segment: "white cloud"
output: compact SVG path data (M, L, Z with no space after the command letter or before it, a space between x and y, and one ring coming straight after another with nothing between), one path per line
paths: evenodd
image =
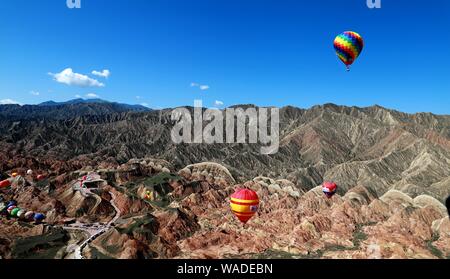
M221 101L217 100L214 102L214 106L219 107L224 105L225 104Z
M93 75L105 78L107 78L110 76L111 72L108 70L106 69L100 72L101 71L94 71L96 70L92 71L92 73Z
M204 91L210 89L210 86L208 85L202 85L198 83L192 82L191 85L191 87L197 87L201 90Z
M38 92L33 90L29 92L31 93L30 94L34 96L38 96L41 94Z
M87 98L99 98L101 97L94 93L90 93L85 95Z
M82 98L82 96L78 94L74 96L77 98Z
M16 104L21 105L20 103L14 100L10 99L2 99L4 100L0 100L0 105L7 105Z
M64 84L71 86L90 87L104 87L105 85L97 80L91 78L85 75L80 74L78 73L74 73L72 69L71 68L67 68L60 73L54 74L53 73L49 73L54 79L56 82Z
M147 103L141 103L140 105L145 107L149 107L149 104Z

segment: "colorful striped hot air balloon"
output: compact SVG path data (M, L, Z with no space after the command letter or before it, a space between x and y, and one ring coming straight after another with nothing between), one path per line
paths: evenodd
M323 185L322 189L324 194L330 199L331 198L336 194L337 190L337 184L333 182L324 182Z
M231 197L230 205L233 213L244 225L255 215L258 210L259 204L259 199L257 193L251 190L247 189L242 189L235 192Z
M347 66L347 70L350 71L350 67L358 57L362 51L364 47L364 42L362 38L358 33L351 31L346 31L336 37L334 41L334 46L337 55L342 62Z

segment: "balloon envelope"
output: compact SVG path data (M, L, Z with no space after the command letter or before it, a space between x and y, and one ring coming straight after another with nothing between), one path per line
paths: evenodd
M16 177L18 176L18 173L15 172L10 175L15 178Z
M18 212L22 209L18 208L15 208L11 211L10 215L11 213L11 216L16 217L17 217Z
M258 210L259 204L259 199L257 193L251 190L247 189L242 189L235 192L231 197L230 205L231 209L234 214L242 223L246 223L255 215Z
M7 207L13 206L17 206L17 201L13 200L12 200L8 202Z
M0 182L0 188L5 188L10 186L11 184L12 183L8 180L4 180Z
M17 217L19 218L23 218L25 213L25 210L21 209L17 212Z
M364 47L364 42L362 38L358 33L351 31L346 31L336 37L334 41L334 47L337 55L342 62L349 68L359 56L362 51Z
M44 215L41 213L36 213L34 216L34 220L37 221L43 221L41 220L45 219L45 215Z
M35 214L33 211L27 211L29 212L25 213L24 218L28 220L34 219L33 218Z
M335 195L337 191L337 187L338 187L336 183L332 182L324 182L322 188L324 194L329 198L330 198Z
M12 211L13 210L18 207L15 206L11 206L7 208L7 211L10 215Z
M31 169L27 171L27 175L32 175L33 173L33 171Z

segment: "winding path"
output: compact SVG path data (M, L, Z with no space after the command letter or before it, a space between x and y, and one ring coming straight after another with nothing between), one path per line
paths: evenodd
M83 250L88 244L107 231L116 220L121 216L121 212L114 202L116 198L115 193L109 192L111 196L110 204L113 206L117 214L105 225L98 224L98 225L93 224L77 223L63 227L63 229L68 230L79 230L87 233L90 236L80 244L74 244L68 247L67 250L68 253L74 253L74 259L85 259L83 255ZM88 189L85 189L83 194L92 195L94 194Z

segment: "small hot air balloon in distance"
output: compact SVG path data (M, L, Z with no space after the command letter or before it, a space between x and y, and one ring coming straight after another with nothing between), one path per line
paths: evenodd
M41 174L39 176L38 174L36 178L39 182L40 181L45 179L45 176Z
M337 190L337 184L333 182L327 182L329 181L325 182L324 181L322 188L323 192L326 196L326 197L330 199L336 194Z
M13 200L12 200L8 202L7 207L7 208L11 206L17 206L17 201Z
M33 172L30 168L27 172L27 175L32 175L33 173Z
M11 182L8 180L4 180L0 182L0 188L5 188L11 186Z
M153 191L147 190L145 194L145 199L149 201L154 201L155 199L155 193Z
M364 41L362 37L358 33L351 31L346 31L336 37L334 41L334 46L336 53L339 58L346 66L348 71L350 71L350 67L359 56L362 51L364 47Z
M15 206L11 206L7 208L8 215L9 213L11 216L11 212L16 208L18 207Z
M29 211L25 213L24 218L27 220L32 220L34 217L35 213L33 211Z
M13 172L11 175L13 178L17 177L19 174L17 172Z
M258 210L259 206L259 200L258 196L256 192L249 189L240 189L234 193L231 197L230 203L231 209L234 215L244 224L245 224L255 215Z
M36 213L33 218L36 223L40 223L46 218L44 214L40 213Z
M17 212L17 216L19 219L23 219L24 215L26 212L25 210L21 209Z
M16 207L16 209L15 207L12 211L11 209L10 215L13 217L17 217L18 212L22 209Z

